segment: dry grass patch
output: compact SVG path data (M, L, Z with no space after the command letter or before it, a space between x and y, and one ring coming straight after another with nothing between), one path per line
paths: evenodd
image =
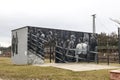
M109 70L103 70L91 71L75 72L68 70L61 69L52 67L41 67L37 66L25 65L20 66L18 65L13 65L11 62L10 58L1 58L0 56L0 78L6 79L19 80L32 80L30 79L35 80L109 80Z

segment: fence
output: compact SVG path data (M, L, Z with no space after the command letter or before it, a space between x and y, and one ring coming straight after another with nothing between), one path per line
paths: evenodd
M112 63L119 63L119 54L117 53L99 53L98 56L98 62L101 63L109 63L107 64Z

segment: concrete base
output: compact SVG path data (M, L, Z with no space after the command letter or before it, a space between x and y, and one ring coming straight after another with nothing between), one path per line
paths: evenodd
M44 62L44 60L34 54L29 51L28 54L29 52L28 57L28 64L43 64Z
M42 65L38 64L34 65L35 66L40 66L45 67L46 65L46 67L50 66L64 69L75 71L86 71L95 70L108 69L118 69L119 67L112 66L106 65L90 64L92 63L89 64L87 63L48 63L44 64L40 64Z
M110 80L120 80L120 70L113 70L111 71L110 72Z

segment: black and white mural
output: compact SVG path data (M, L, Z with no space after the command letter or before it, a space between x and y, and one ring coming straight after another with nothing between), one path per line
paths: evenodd
M13 56L16 54L18 54L18 40L17 31L14 36L13 34L12 37L12 50Z
M49 50L50 48L50 53L50 54L55 56L55 62L58 63L72 62L89 61L87 60L91 61L94 61L95 59L95 55L94 53L97 49L97 36L96 34L81 32L70 31L64 30L53 29L45 28L32 27L28 27L28 51L35 54L36 55L43 60L44 60L45 52L44 54L45 50L46 47L50 47ZM51 50L51 49L55 49L53 50Z

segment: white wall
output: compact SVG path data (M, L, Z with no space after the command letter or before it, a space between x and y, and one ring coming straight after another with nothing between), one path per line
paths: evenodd
M16 32L17 32L18 40L18 54L14 53L14 57L12 52L12 56L11 56L13 64L27 64L27 40L28 28L26 27L18 29L12 31L12 35L16 36Z

